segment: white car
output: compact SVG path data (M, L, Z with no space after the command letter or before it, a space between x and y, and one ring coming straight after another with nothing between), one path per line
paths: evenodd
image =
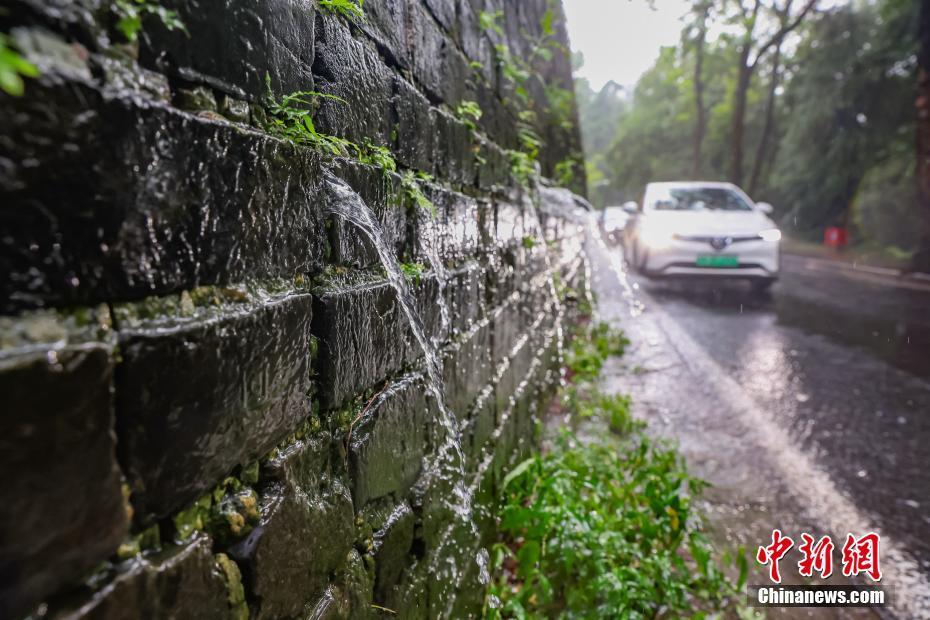
M624 251L626 260L638 272L649 277L674 276L700 276L748 278L756 289L766 289L777 279L779 272L779 245L781 233L768 215L773 209L768 203L755 203L738 187L729 183L707 182L665 182L647 184L641 207L630 202L625 207L635 213L624 232Z

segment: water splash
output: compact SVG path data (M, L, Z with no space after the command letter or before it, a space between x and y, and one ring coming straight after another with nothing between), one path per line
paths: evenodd
M440 256L439 248L441 239L438 225L432 221L432 225L428 227L428 233L423 240L423 249L431 270L437 282L436 302L440 310L440 327L439 334L434 341L434 345L438 346L445 334L451 335L451 316L445 293L449 279L449 274ZM428 215L420 214L423 219Z
M490 581L490 576L488 567L489 561L489 551L485 548L481 548L476 555L476 562L479 568L479 582L483 585L487 585Z

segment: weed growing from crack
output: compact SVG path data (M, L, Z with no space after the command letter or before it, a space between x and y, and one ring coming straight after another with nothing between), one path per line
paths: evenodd
M336 14L341 15L351 21L364 18L363 4L365 0L319 0L319 4L320 8L332 14Z
M362 145L357 147L358 155L357 159L361 163L373 166L380 169L387 176L392 173L397 171L397 164L390 150L386 147L375 145L366 139Z
M419 263L401 263L400 266L402 272L406 279L416 285L420 283L425 270L424 264Z
M477 122L482 116L482 110L477 102L465 100L459 103L456 109L456 117L463 123L473 132L477 131Z
M39 76L39 71L37 67L25 59L14 49L12 41L7 35L0 33L0 89L12 96L22 96L24 89L23 77L35 78Z
M335 156L348 157L353 151L358 153L358 147L346 139L322 133L317 130L313 118L316 107L322 98L347 103L344 99L333 95L311 91L302 91L291 93L278 100L270 96L270 77L266 76L268 87L267 106L270 118L265 128L269 133L298 144L302 144Z
M263 128L271 134L296 144L307 146L334 157L343 157L378 168L387 176L398 171L396 160L389 149L366 140L360 145L347 139L319 132L314 124L314 113L321 99L328 99L347 104L345 100L334 95L312 91L302 91L289 94L278 100L272 96L270 78L266 73L267 94L265 103L270 117ZM437 213L435 206L422 190L421 183L434 180L428 173L406 170L401 176L401 185L405 196L412 200L416 207L429 213L434 219Z
M168 30L180 30L187 33L186 27L176 11L165 8L148 0L114 0L113 9L117 16L117 28L129 42L135 41L142 26L142 19L145 14L155 15Z
M601 322L591 327L586 333L578 334L573 341L565 363L571 379L580 382L592 382L598 378L605 362L609 357L623 355L626 347L630 342L622 331L613 329L606 322Z
M427 182L432 181L432 177L426 173L407 170L401 177L401 181L403 189L407 197L411 199L416 207L430 214L434 220L437 216L437 210L434 204L422 191L421 182Z

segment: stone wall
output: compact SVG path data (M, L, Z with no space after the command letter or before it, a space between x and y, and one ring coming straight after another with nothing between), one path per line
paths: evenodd
M545 142L537 158L543 178L558 175L582 192L583 174L571 159L580 149L573 104L555 111L551 88L572 88L567 52L536 54L541 36L566 46L560 6L544 0L367 0L362 19L334 15L309 0L165 0L186 28L170 31L153 11L143 13L142 28L132 43L120 34L118 3L95 0L10 0L0 16L0 29L41 72L18 98L0 93L0 456L6 482L0 489L0 616L115 618L371 617L396 612L401 618L481 615L481 549L493 531L492 505L503 471L535 445L534 416L556 382L564 290L582 277L576 196L547 182L517 182L511 161L527 121ZM397 162L396 172L325 153L268 132L269 99L312 89L345 100L321 99L314 117L318 131L388 148ZM389 254L405 264L410 283L398 287L383 253L338 202L331 175L343 180L373 213ZM539 74L518 85L506 76L501 47L532 61ZM483 113L474 130L458 108L461 101L477 101ZM416 206L409 172L422 173L416 182L436 211ZM521 120L518 87L536 114ZM441 378L429 375L432 354L441 359ZM413 314L403 311L408 286Z

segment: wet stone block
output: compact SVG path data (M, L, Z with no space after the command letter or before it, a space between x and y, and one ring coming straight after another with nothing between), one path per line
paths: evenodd
M372 578L364 560L357 550L353 549L347 554L347 568L338 575L307 617L317 620L355 618L368 618L373 616L372 599Z
M260 524L243 540L230 549L229 554L242 566L247 589L258 603L252 612L254 618L299 617L306 605L322 595L329 583L331 575L343 569L354 538L354 510L348 490L331 470L332 438L328 432L319 432L286 448L266 463L263 470L268 480L262 491Z
M416 81L434 104L443 101L453 106L467 97L467 80L470 72L467 61L421 3L417 2L407 4L408 36L408 49L411 55L411 71Z
M418 211L415 223L414 250L416 258L426 260L430 252L448 266L459 264L478 254L482 240L488 236L487 223L489 219L486 213L490 208L487 204L459 193L431 187L426 193L436 208L436 216L422 210Z
M119 448L137 511L140 517L163 517L201 495L234 467L263 455L311 413L311 356L315 345L310 334L312 299L308 293L279 294L266 300L255 297L214 307L196 308L191 316L165 316L134 321L131 317L136 307L117 308L117 317L128 316L120 321L120 348L122 359L116 375Z
M423 352L415 338L408 319L397 299L395 289L384 280L345 288L317 289L314 313L314 333L320 334L319 383L319 395L324 408L337 408L367 389L373 389L387 377L422 358ZM419 285L412 287L416 306L428 338L439 334L441 322L440 310L435 301L438 288L434 278L424 278Z
M317 19L316 54L313 70L317 77L316 90L340 97L344 102L322 99L315 121L320 131L344 137L360 144L367 140L378 145L389 144L392 130L390 101L392 96L393 74L383 62L371 42L355 38L343 20L321 13Z
M550 329L552 319L546 320L546 316L541 316L529 326L517 341L508 356L508 365L495 386L495 395L496 405L499 411L506 409L513 400L518 397L524 386L523 384L532 378L532 371L537 364L540 351L547 340L556 336Z
M484 29L480 26L479 11L485 7L474 8L472 1L458 2L457 11L457 24L456 31L458 40L465 54L470 60L482 62L484 66L489 60L490 41L485 35ZM488 79L488 74L482 69L482 73Z
M437 141L436 121L427 98L405 79L395 76L393 83L392 105L395 137L393 141L393 150L398 162L410 168L430 173L435 172L436 153L438 148Z
M396 611L399 618L412 619L441 617L439 613L431 611L429 604L428 579L429 568L421 559L408 566L401 577L401 581L388 592L383 600L383 606Z
M199 533L190 541L180 546L173 546L152 556L126 563L113 578L98 591L81 600L76 595L67 601L50 605L48 617L81 620L143 620L151 618L184 618L225 619L237 617L231 607L227 578L211 551L210 538Z
M471 519L461 512L462 508L456 504L457 491L456 486L462 483L461 479L450 476L425 476L417 485L412 504L419 518L418 541L422 548L421 567L426 566L425 576L430 610L429 617L445 617L454 599L474 597L485 589L476 579L469 579L471 570L476 567L478 533L473 529Z
M375 561L374 600L383 604L390 595L391 590L399 581L405 567L411 563L415 528L415 516L408 503L401 503L391 513L387 521L374 535L373 553Z
M479 142L471 130L462 122L442 110L434 108L432 112L437 133L437 152L436 173L440 177L456 183L468 185L474 184L476 176L476 154Z
M486 296L486 274L484 268L475 262L469 262L456 271L450 273L445 290L447 304L450 309L453 332L453 336L466 333L471 330L476 323L487 315Z
M170 0L164 3L165 7L177 10L187 32L166 30L157 19L146 20L140 35L140 61L145 65L192 82L206 84L237 97L258 100L267 92L266 74L273 93L278 96L297 91L313 90L314 31L315 4L298 0L270 0L258 3L247 0L200 0L186 1Z
M492 346L489 361L494 365L511 356L514 349L525 335L525 330L528 326L526 308L516 297L496 309L491 315L490 320L493 336Z
M367 36L373 40L379 52L386 57L386 61L390 66L404 68L408 66L409 56L406 47L407 36L406 29L406 7L407 3L403 0L381 0L377 2L372 2L364 7L365 19L355 23Z
M453 0L425 0L425 5L432 16L440 24L442 29L447 33L454 36L456 24L455 20L456 16L457 4L467 4L467 2L458 3Z
M483 142L479 152L485 161L477 165L478 171L478 177L477 182L478 186L485 190L492 189L497 186L511 182L510 167L510 158L497 144Z
M444 374L445 400L447 405L460 420L466 418L478 393L490 381L493 370L490 353L491 331L489 323L483 322L463 336L461 340L452 344L444 350Z
M325 237L321 207L321 156L223 121L209 120L138 99L104 98L98 90L75 83L42 89L37 82L29 98L0 98L0 117L11 119L0 148L7 163L0 170L0 282L0 312L45 305L93 304L103 301L121 301L208 284L223 284L251 278L293 277L294 273L313 272L321 266Z
M488 449L494 449L487 444L496 427L497 408L496 404L494 386L489 384L478 395L474 403L469 419L463 429L463 437L467 439L468 456L470 469L476 467L484 457Z
M120 473L116 462L112 399L112 343L75 338L55 317L44 314L18 319L0 318L0 391L3 413L0 417L0 466L6 474L0 495L0 617L15 617L54 591L79 578L114 552L127 530L127 518L120 487ZM38 336L38 342L13 344L19 330Z
M525 220L526 209L520 205L507 201L495 201L494 237L497 244L502 247L507 247L521 242L524 237L529 235L530 229Z
M436 424L438 409L433 399L428 396L424 380L416 375L411 375L387 387L367 408L364 415L353 428L349 448L348 461L354 501L357 507L362 507L371 500L391 495L402 496L410 489L419 476L429 447L429 426Z

